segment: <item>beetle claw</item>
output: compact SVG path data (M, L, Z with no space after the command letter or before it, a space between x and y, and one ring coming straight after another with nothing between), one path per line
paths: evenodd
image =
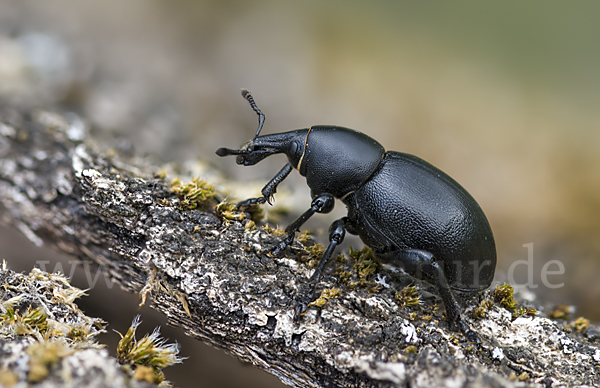
M294 310L294 321L299 321L300 317L304 315L307 311L308 309L308 305L309 304L304 301L300 301L295 305Z
M266 202L270 205L273 206L272 200L273 201L274 201L274 197L275 196L271 195L267 197L264 197Z
M301 317L302 316L307 313L309 307L312 303L314 295L314 290L310 290L308 294L303 297L299 298L299 300L294 307L294 321L299 321Z
M465 333L464 334L465 336L469 342L474 343L479 346L480 344L481 346L481 341L479 337L474 331L470 330L469 330Z
M268 248L268 255L272 257L278 257L283 251L288 246L281 243L277 244L276 244Z

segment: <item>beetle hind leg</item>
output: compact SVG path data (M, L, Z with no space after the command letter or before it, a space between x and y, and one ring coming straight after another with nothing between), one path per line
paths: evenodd
M424 250L414 249L405 249L378 254L384 261L402 268L409 274L419 279L426 280L437 286L440 295L444 303L446 310L447 320L452 324L456 325L463 335L471 342L480 344L480 340L476 333L461 319L460 308L448 284L446 276L444 272L443 266L432 253Z

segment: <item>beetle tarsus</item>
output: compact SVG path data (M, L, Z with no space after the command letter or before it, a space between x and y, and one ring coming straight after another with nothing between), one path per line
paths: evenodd
M236 205L238 209L243 208L247 208L253 205L258 204L262 204L268 200L264 197L259 197L255 198L251 198L240 202Z
M470 329L470 328L466 323L462 321L462 319L457 320L457 324L461 333L466 337L469 342L474 343L478 345L481 345L481 341L477 333Z
M271 246L267 249L269 255L273 257L277 257L287 249L287 247L293 243L294 234L288 236L284 239L278 243L275 244Z
M307 284L303 284L301 288L309 287L309 290L305 292L301 291L294 307L294 320L297 321L307 312L309 307L314 299L316 288L316 284L309 283Z

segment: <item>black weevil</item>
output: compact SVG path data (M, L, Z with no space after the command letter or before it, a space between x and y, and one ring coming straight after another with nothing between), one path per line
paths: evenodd
M295 167L306 179L312 195L311 207L285 229L287 237L268 249L272 257L281 254L293 241L296 232L315 213L328 213L334 208L334 198L340 199L348 208L347 216L333 222L330 228L329 244L307 286L309 291L301 296L295 307L295 318L305 313L315 296L315 290L325 265L332 255L336 246L344 239L345 231L359 236L381 261L404 269L408 274L436 285L445 305L448 321L457 325L461 332L472 342L480 342L477 336L461 319L459 307L450 288L466 292L476 292L488 288L493 280L496 263L496 250L491 228L481 208L469 193L448 175L425 161L413 155L385 150L381 144L361 132L337 126L318 126L281 133L259 136L265 117L258 107L249 91L243 89L242 93L259 117L259 124L255 137L237 150L220 147L216 152L218 156L237 155L236 162L245 166L254 165L272 154L285 153L289 161L262 190L262 197L248 199L239 203L238 208L266 202L270 204L277 187Z

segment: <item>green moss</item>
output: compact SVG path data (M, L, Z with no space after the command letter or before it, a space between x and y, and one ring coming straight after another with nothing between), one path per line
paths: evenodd
M486 300L481 301L478 307L474 309L472 313L472 317L475 319L480 319L485 317L489 308L493 306L493 301L489 299L484 299Z
M514 289L512 285L505 283L505 284L496 288L492 293L495 302L500 304L503 307L513 312L512 317L514 319L521 316L534 316L538 314L538 312L535 308L529 307L519 306L519 304L514 301Z
M506 282L503 286L497 286L493 293L494 301L510 311L515 311L516 307L516 303L514 301L514 290L513 286Z
M337 298L340 294L340 290L336 288L333 288L329 289L325 289L322 291L320 296L315 301L310 303L318 307L322 307L326 304L329 299L333 298Z
M154 377L153 381L159 383L164 378L160 369L164 368L173 364L181 362L181 359L177 355L179 350L176 344L166 344L166 341L160 337L158 330L155 330L152 334L144 336L140 341L135 338L136 331L141 322L138 315L128 330L125 335L121 335L121 339L117 347L117 359L120 364L136 366L140 365L154 369Z
M21 315L11 307L7 308L6 313L0 316L1 321L0 324L16 335L38 334L43 335L47 332L49 327L46 314L42 312L39 308L33 308L32 306L28 306L27 310Z
M567 319L569 316L571 312L571 307L565 304L560 304L554 308L549 314L549 316L553 319Z
M215 210L215 215L225 220L236 221L241 221L246 219L246 213L238 211L237 205L227 202L223 201L216 205Z
M416 287L408 286L399 291L396 293L395 297L398 304L403 307L415 307L420 305L420 296Z
M320 244L314 244L305 248L313 258L315 258L320 259L323 255L325 251L325 248Z
M583 317L580 317L576 319L573 324L574 329L578 332L582 332L588 328L589 326L589 320Z
M337 255L335 260L336 262L344 264L347 263L347 259L345 255L341 254L340 254L338 255Z
M307 230L300 232L298 236L297 237L297 242L298 240L301 244L305 245L311 240L310 236L310 232Z
M160 384L164 379L164 375L161 370L157 372L154 368L147 366L141 365L137 365L134 370L132 376L135 380L145 381L149 383Z
M524 308L526 307L518 307L513 315L513 319L514 318L522 316L534 316L538 314L538 311L534 308L530 307Z
M34 342L25 350L29 357L29 363L28 380L31 382L38 382L46 378L50 372L50 368L60 360L73 352L73 351L60 342L46 341L44 342Z
M210 184L199 178L193 178L192 181L186 184L182 184L180 178L175 178L171 183L171 191L179 196L182 200L182 207L190 209L203 208L205 209L213 206L214 198L217 193L213 185Z
M278 228L274 228L267 224L266 224L260 228L266 231L266 232L274 235L278 237L282 237L286 235L284 230Z
M345 271L343 271L338 273L338 276L343 283L346 284L348 283L352 275L351 272Z
M354 250L350 246L350 257L356 261L353 267L358 277L358 284L362 286L368 285L368 277L376 271L378 263L373 252L369 247L365 246L362 250Z

